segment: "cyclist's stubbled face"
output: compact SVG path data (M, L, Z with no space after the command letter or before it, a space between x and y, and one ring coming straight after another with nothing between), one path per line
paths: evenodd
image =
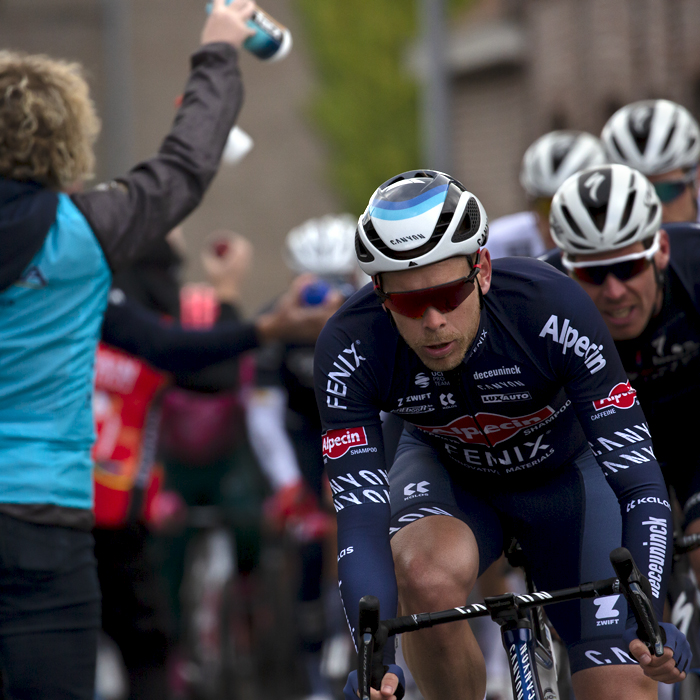
M433 307L428 308L422 318L414 319L393 312L393 317L399 332L409 346L429 369L435 371L448 371L457 367L462 361L478 330L480 315L479 295L475 289L454 311L442 313ZM467 276L471 270L468 258L461 256L441 261L428 266L401 271L382 273L382 289L388 293L404 292L442 285ZM484 295L489 290L491 278L491 267L490 254L483 248L480 256L481 270L476 279Z
M653 265L649 265L645 270L630 279L622 281L609 273L601 286L577 280L590 297L600 312L614 340L628 340L636 338L643 332L651 319L660 309L663 291L658 286ZM642 243L636 243L616 251L586 256L577 256L577 261L598 260L602 262L644 250ZM653 259L658 270L664 270L668 264L670 252L670 246L667 234L662 229L659 249Z

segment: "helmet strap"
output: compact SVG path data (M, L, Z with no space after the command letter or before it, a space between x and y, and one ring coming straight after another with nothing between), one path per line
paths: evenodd
M661 292L661 300L659 306L654 310L654 316L660 312L663 305L663 296L666 278L664 270L660 270L656 265L655 261L652 257L651 263L653 268L655 280L657 285L657 290Z

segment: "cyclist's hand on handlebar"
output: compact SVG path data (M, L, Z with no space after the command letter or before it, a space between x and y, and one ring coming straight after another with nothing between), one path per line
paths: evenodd
M631 654L639 663L646 675L656 681L668 684L678 682L684 679L692 657L690 646L684 635L674 625L662 622L658 624L665 633L664 653L661 657L657 657L650 652L645 644L636 637L636 628L630 628L625 631L623 638L628 645Z
M392 664L385 667L386 671L382 679L381 690L371 689L371 700L402 700L405 690L405 683L403 671L399 666ZM348 680L344 688L344 696L345 700L355 700L359 696L357 671L355 670L349 674Z

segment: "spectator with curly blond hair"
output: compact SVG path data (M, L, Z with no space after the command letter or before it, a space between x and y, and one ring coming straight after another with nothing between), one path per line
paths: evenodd
M157 154L114 182L81 193L76 185L90 177L94 163L93 146L100 126L79 66L43 57L0 52L0 668L6 698L92 698L100 604L92 537L92 466L89 454L94 435L91 408L93 363L113 271L125 265L169 231L198 205L218 166L219 159L242 102L242 86L237 64L237 49L251 32L245 23L256 7L251 0L235 0L228 6L216 0L202 32L202 47L192 56L192 69L174 125Z

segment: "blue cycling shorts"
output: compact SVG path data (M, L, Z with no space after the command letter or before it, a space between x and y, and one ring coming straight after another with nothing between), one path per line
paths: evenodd
M608 553L621 545L621 516L619 503L591 452L585 452L545 479L540 478L527 487L520 480L518 489L504 488L497 478L474 479L473 474L460 475L442 463L432 447L404 432L389 474L392 514L392 534L414 521L434 515L454 516L470 526L478 543L480 575L501 555L505 536L515 536L520 543L534 582L539 590L552 591L614 576ZM575 601L548 606L546 612L568 649L572 672L603 665L636 664L622 640L628 608L621 595L600 599Z

